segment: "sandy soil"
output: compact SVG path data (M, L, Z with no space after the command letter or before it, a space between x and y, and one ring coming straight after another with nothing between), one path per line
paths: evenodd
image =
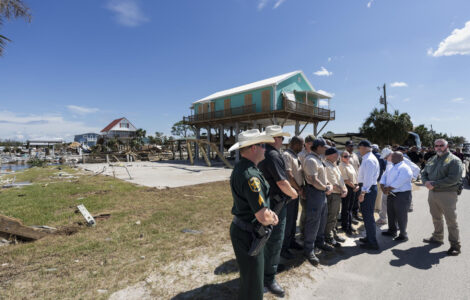
M221 166L212 167L197 165L193 165L178 163L156 162L131 162L129 163L116 163L108 164L104 163L94 164L80 164L79 167L85 170L109 176L113 176L130 182L145 186L160 188L158 189L186 186L219 181L223 181L229 179L232 170Z

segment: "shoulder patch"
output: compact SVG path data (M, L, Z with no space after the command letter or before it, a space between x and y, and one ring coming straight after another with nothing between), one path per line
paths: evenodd
M256 177L251 177L248 182L249 184L250 190L253 192L258 192L258 194L261 190L261 185L260 180Z

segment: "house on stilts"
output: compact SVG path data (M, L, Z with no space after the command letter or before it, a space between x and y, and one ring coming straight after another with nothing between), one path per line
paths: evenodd
M313 124L313 133L316 137L330 121L335 119L335 111L330 109L330 103L331 96L325 92L316 91L302 71L295 71L274 77L218 92L196 101L191 106L191 115L183 118L184 123L193 126L196 130L197 139L201 139L201 128L206 132L206 138L210 141L218 143L221 152L235 142L236 136L240 131L252 128L257 128L263 131L266 126L275 124L283 126L295 126L295 135L300 135L308 124ZM196 147L196 157L198 152Z

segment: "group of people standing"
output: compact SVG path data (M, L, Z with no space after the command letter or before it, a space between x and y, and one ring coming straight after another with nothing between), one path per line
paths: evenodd
M350 140L346 144L346 151L339 152L329 141L309 135L304 139L297 136L291 138L287 149L282 151L283 139L291 135L278 126L272 124L262 133L255 129L245 131L238 134L238 141L228 151L239 150L241 158L233 170L230 181L234 201L232 212L234 219L230 228L230 236L240 271L240 282L239 299L262 299L265 292L270 292L282 298L285 292L275 279L280 257L288 260L295 257L290 249L302 250L304 257L315 267L320 262L316 255L320 251L332 252L346 240L338 234L337 220L340 213L342 232L352 237L358 234L352 225L364 222L365 236L359 239L360 247L369 250L379 250L379 245L376 236L376 223L374 215L377 198L382 200L379 220L388 222L388 230L381 233L399 242L407 241L407 221L412 202L412 180L419 176L419 168L400 152L385 147L380 154L377 146L364 139L357 145L360 157L354 151L355 146ZM422 172L423 182L430 191L428 199L435 229L432 237L423 241L438 244L443 244L443 215L446 219L451 247L447 253L455 255L461 252L455 210L459 178L451 175L462 170L462 166L447 149L447 141L436 140L437 158L431 159ZM262 239L255 228L260 223L269 235L263 248L254 254L250 250L254 243ZM300 243L295 238L299 203L301 207L300 226ZM279 199L290 199L279 209Z

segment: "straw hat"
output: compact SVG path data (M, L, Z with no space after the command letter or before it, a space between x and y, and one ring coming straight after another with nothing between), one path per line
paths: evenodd
M274 143L274 139L272 137L265 135L267 134L262 133L257 129L250 129L252 130L248 130L241 132L238 136L238 142L234 144L234 145L230 147L229 152L246 147L257 144L264 143Z
M283 132L282 130L282 127L278 125L270 125L272 126L267 126L265 132L267 136L278 137L282 136L286 136L288 137L291 135L287 132Z

